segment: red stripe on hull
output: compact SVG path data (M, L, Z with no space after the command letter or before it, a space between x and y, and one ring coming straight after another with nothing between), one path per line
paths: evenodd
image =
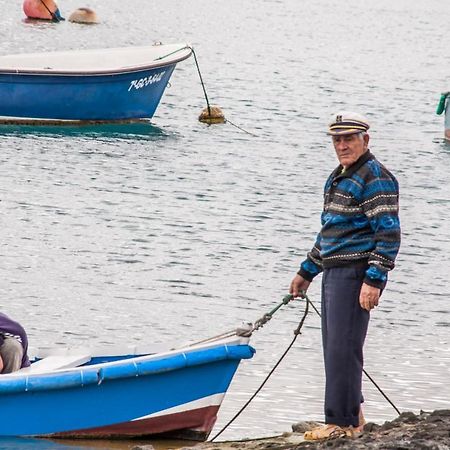
M219 406L215 405L182 412L116 424L100 427L56 433L49 435L54 438L112 439L118 438L143 437L158 434L163 434L167 437L173 437L197 440L206 440L215 423Z

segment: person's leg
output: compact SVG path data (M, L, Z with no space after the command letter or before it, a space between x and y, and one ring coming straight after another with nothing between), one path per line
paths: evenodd
M369 313L359 306L359 295L365 270L361 268L333 268L325 271L323 280L322 293L322 325L324 358L326 378L325 399L325 423L343 426L358 427L361 399L361 388L363 361L363 347L369 320Z
M11 337L5 337L2 345L0 348L0 355L3 362L3 369L1 373L5 374L17 371L21 368L23 356L23 349L21 344L15 339Z

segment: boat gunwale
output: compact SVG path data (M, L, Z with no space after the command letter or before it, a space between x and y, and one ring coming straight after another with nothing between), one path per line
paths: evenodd
M80 77L111 76L138 73L171 65L176 64L188 58L192 55L192 47L187 45L172 52L166 56L171 56L173 53L184 50L188 50L187 53L179 57L164 61L164 56L158 58L147 64L115 69L105 69L93 71L83 70L69 70L47 69L10 69L0 67L0 76L5 75L23 75L42 76L49 77L53 76ZM162 62L155 63L155 61L160 61Z
M170 350L166 352L136 356L131 358L61 369L37 373L28 372L20 373L20 371L5 375L0 378L0 396L22 392L45 391L82 387L90 384L99 385L103 382L107 381L153 375L164 372L174 371L190 367L226 360L237 360L251 358L255 351L249 344L249 338L241 338L232 341L225 339L213 344L201 345Z

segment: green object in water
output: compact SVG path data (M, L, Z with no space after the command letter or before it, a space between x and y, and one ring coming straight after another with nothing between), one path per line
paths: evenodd
M447 98L450 94L450 92L444 92L446 93L442 93L436 110L436 114L440 115L441 114L445 111L446 101Z

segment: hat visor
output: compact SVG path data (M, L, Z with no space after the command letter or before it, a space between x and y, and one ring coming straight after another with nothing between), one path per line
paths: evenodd
M333 129L328 131L327 134L330 135L334 136L341 135L348 135L360 133L364 132L364 130L355 128L335 128Z

